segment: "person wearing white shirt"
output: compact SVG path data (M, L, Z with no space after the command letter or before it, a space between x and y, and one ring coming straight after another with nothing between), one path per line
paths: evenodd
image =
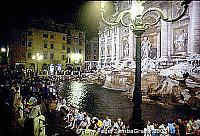
M114 124L114 128L121 129L123 129L124 124L123 123L121 120L121 118L118 118L116 122Z
M41 115L41 109L40 105L36 105L35 107L34 105L29 115L28 116L29 118L33 118L33 119L40 115Z
M111 118L110 120L108 116L107 115L105 120L103 120L103 124L104 132L106 135L111 128L112 124L111 123Z

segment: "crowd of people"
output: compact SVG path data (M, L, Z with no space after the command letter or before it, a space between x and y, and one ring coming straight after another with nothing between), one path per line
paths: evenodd
M0 92L1 102L0 104L4 106L5 114L9 113L8 118L4 118L4 122L0 124L0 128L5 128L9 123L13 126L17 127L22 126L25 130L29 130L29 135L33 128L33 120L37 117L41 115L45 116L49 113L59 113L63 119L66 130L74 130L78 134L83 135L87 130L95 134L105 135L126 135L126 133L129 128L129 126L123 122L121 118L118 118L115 120L107 116L103 119L93 116L79 108L73 105L68 105L65 97L59 95L59 90L61 90L63 86L63 81L66 80L64 76L55 76L35 77L27 78L23 72L11 71L4 71L1 76L1 90ZM193 119L185 120L179 119L176 121L170 121L166 123L160 123L162 124L147 122L144 129L144 135L149 136L176 136L192 135L196 136L200 135L200 119ZM0 115L1 118L6 116Z
M0 89L1 97L1 104L4 109L2 110L6 111L1 115L2 119L2 120L6 120L0 124L2 125L2 130L7 130L3 128L10 128L13 130L21 128L25 128L25 131L27 126L28 126L27 131L29 127L30 128L33 128L33 119L41 115L42 115L46 116L51 110L52 101L54 101L58 95L58 91L62 86L64 78L63 76L50 76L38 77L40 76L32 77L27 77L27 75L22 71L12 70L14 71L8 70L3 70L5 71L1 71L1 85ZM8 120L5 119L6 116Z
M124 135L128 132L127 131L129 128L128 124L124 123L121 118L119 118L115 121L113 121L107 116L106 115L105 119L100 119L96 117L89 116L87 112L82 111L75 107L71 105L67 106L66 105L66 99L61 97L57 103L56 111L57 110L63 114L63 119L65 120L66 124L66 128L71 129L75 129L79 131L77 132L82 132L79 130L90 130L90 132L101 134L120 135ZM146 136L199 136L200 134L200 119L198 118L195 119L193 118L189 119L180 119L172 121L169 121L165 123L160 123L152 122L148 121L145 126L144 131L140 131L145 134L143 135Z
M61 98L57 105L56 111L57 109L62 115L67 129L72 129L77 131L77 133L84 133L83 130L90 130L90 132L101 134L115 134L119 132L121 135L126 133L122 130L125 130L127 126L124 123L121 118L117 118L117 119L114 123L107 115L103 120L96 117L95 116L91 117L87 112L80 110L76 107L72 105L66 106L65 102L66 102L65 98Z
M153 122L148 121L146 126L144 130L145 134L145 136L199 136L200 134L200 119L194 119L190 118L192 119L179 119L174 121L170 121L166 123L162 123L160 124Z

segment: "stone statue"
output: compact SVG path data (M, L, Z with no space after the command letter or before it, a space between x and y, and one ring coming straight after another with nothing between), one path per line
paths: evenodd
M180 29L179 35L177 35L175 40L174 43L175 44L175 48L177 52L186 51L187 37L187 33L184 32L184 29L182 29L181 31Z
M118 10L119 12L119 1L116 1L114 2L115 8L116 13Z
M145 36L144 39L141 44L142 46L141 50L142 48L142 59L150 58L149 57L149 51L152 52L150 48L151 46L151 44L149 40L148 41L148 37Z
M124 55L122 56L127 57L129 56L129 48L128 39L126 39L125 41L124 39L123 52Z

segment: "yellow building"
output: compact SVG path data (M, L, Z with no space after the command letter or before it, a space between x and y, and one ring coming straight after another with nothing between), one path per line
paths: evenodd
M80 31L71 29L72 30L66 30L66 32L50 31L34 28L29 28L26 32L26 45L26 69L39 70L39 71L46 70L54 69L54 71L59 71L60 69L65 70L70 68L71 67L74 69L84 68L85 52L85 33ZM36 58L40 55L40 60Z

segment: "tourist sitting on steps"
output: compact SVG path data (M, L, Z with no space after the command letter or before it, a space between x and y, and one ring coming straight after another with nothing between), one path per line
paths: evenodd
M110 120L108 116L107 115L105 120L103 120L103 133L108 134L109 133L109 129L110 131L112 126L111 122L111 118Z

